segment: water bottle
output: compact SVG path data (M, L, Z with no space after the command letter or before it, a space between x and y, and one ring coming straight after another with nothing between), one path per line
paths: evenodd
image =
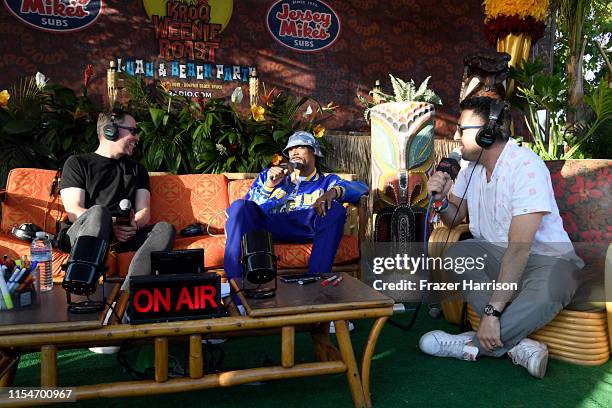
M40 283L40 291L43 292L52 290L53 286L52 261L52 246L50 241L44 231L40 231L36 233L36 238L32 241L31 248L31 262L38 261L38 276Z

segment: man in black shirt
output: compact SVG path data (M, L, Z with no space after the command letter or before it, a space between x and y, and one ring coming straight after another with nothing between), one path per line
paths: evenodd
M127 158L132 155L139 140L135 121L132 116L122 111L115 110L111 113L101 113L96 126L100 145L95 152L68 157L64 165L60 187L61 197L70 222L60 231L59 248L69 253L79 236L92 236L109 242L113 236L115 240L114 248L116 252L137 251L128 269L128 276L147 275L151 274L150 255L151 251L171 249L175 236L174 226L163 221L153 225L148 225L150 217L150 190L147 170L140 164ZM129 225L119 225L112 215L118 212L120 201L124 199L130 200L131 209ZM123 291L128 289L129 279L122 286Z

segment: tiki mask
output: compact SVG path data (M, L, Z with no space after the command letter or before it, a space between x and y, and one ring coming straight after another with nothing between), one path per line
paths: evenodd
M433 171L434 123L435 110L433 104L422 102L395 102L378 105L371 110L371 140L372 158L371 167L374 210L388 206L406 205L410 206L425 207L427 203L426 181Z
M425 224L425 208L428 204L426 186L427 180L434 170L433 162L434 132L434 107L431 103L417 102L394 102L376 106L371 111L372 183L373 211L375 215L374 238L375 242L395 242L405 245L411 242L422 241Z

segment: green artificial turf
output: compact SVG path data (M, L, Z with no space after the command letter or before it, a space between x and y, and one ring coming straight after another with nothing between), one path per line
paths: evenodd
M597 367L578 366L550 359L546 377L541 381L530 377L524 368L515 365L507 358L484 358L476 362L426 356L419 351L417 345L419 336L430 330L441 329L457 333L458 328L441 319L433 320L425 313L421 313L414 327L406 332L387 324L381 333L373 361L371 375L371 385L374 407L612 407L612 361ZM101 399L65 404L68 407L181 407L251 407L256 408L353 407L345 374L277 381L267 383L181 393L117 399ZM81 349L60 352L58 358L59 386L91 384L131 378L117 361L116 355L99 355ZM280 361L280 337L261 337L231 340L221 346L225 354L223 367L227 370L259 366L267 359L278 365ZM39 353L22 355L14 386L32 386L39 383ZM314 361L309 334L297 334L296 339L296 363ZM359 362L372 321L356 321L356 330L352 333L353 343ZM140 368L146 366L148 349L138 353L133 350L126 355ZM172 353L181 358L181 346L174 345Z

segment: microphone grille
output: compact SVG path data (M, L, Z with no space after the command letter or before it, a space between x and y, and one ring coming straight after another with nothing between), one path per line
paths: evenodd
M303 164L299 162L291 161L290 160L289 165L294 168L292 169L302 170L303 168Z
M458 163L462 158L462 157L460 153L456 151L452 151L449 155L448 157L449 159L453 159L457 161Z
M119 204L120 209L123 211L127 211L131 209L131 202L127 199L122 199Z

